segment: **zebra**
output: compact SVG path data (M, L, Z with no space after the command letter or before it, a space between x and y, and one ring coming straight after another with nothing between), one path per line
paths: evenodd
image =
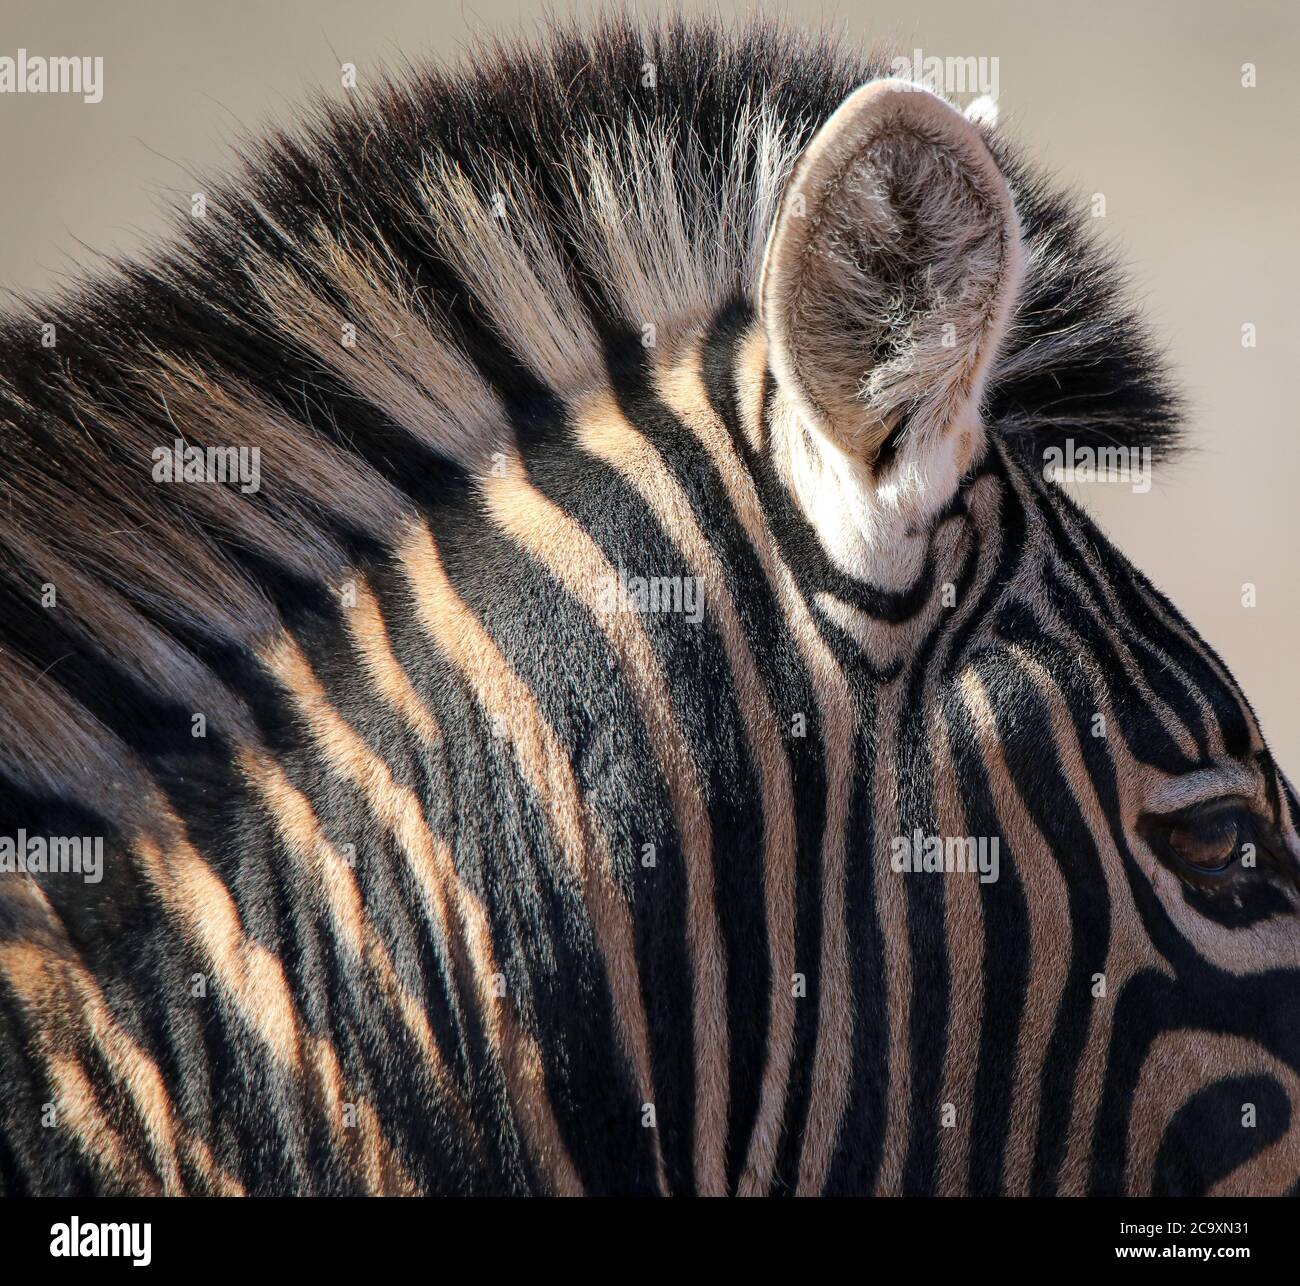
M157 248L6 313L0 350L0 776L0 1189L9 1194L1069 1194L1290 1192L1300 1177L1298 802L1235 679L1193 628L1044 472L1046 454L1119 447L1164 459L1179 445L1183 408L1159 352L1077 201L1047 180L993 121L892 75L888 56L768 23L612 21L479 48L453 69L419 66L315 107L297 129L266 134Z

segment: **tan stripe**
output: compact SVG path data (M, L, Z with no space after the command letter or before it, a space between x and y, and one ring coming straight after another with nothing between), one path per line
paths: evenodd
M458 964L467 951L468 970L476 989L489 1044L511 1090L512 1101L525 1107L539 1100L547 1103L544 1085L537 1085L530 1070L541 1062L527 1049L532 1039L506 1018L504 999L496 994L495 977L498 973L486 917L476 897L460 879L445 841L431 835L418 797L394 779L389 768L336 712L298 646L286 636L276 641L263 653L263 660L294 699L329 766L364 794L372 811L397 841L424 893L426 904ZM552 1164L551 1178L560 1193L579 1192L581 1185L566 1153L551 1113L521 1112L533 1156ZM453 903L458 925L452 924Z
M944 877L944 916L949 985L948 1022L941 1104L951 1103L955 1110L955 1125L938 1129L939 1156L936 1187L938 1195L959 1195L970 1190L970 1151L981 1034L984 1020L984 893L977 874ZM940 836L964 836L970 834L949 745L947 721L932 707L931 729L937 826Z
M1245 1075L1269 1075L1278 1082L1289 1100L1289 1125L1282 1137L1215 1184L1208 1195L1286 1196L1300 1175L1296 1170L1297 1144L1300 1140L1300 1080L1291 1068L1257 1044L1244 1038L1195 1029L1162 1032L1147 1050L1131 1105L1124 1185L1128 1194L1150 1194L1158 1150L1174 1114L1193 1096L1221 1079ZM1179 1099L1170 1099L1170 1086L1178 1086ZM1238 1109L1235 1122L1242 1123Z
M441 746L442 736L436 717L415 690L393 650L380 607L369 587L358 580L356 584L356 604L345 613L348 629L362 656L366 672L384 700L400 715L407 725L427 746Z
M436 717L415 690L392 649L379 605L367 586L359 585L356 606L348 614L348 628L361 650L366 668L381 695L428 746L441 746L444 740ZM554 1177L558 1194L567 1195L581 1194L581 1183L565 1150L549 1108L549 1101L540 1049L518 1029L516 1017L508 1006L500 1005L502 1028L507 1046L515 1051L517 1080L530 1089L515 1109L528 1118L527 1132L542 1156L545 1171ZM644 1014L639 1015L647 1101L653 1100ZM490 930L478 904L471 899L468 909L480 917L478 931L482 941L490 944ZM667 1190L660 1157L660 1190ZM489 1004L497 1001L495 994L485 999ZM420 570L427 574L432 569L423 565ZM466 1119L466 1131L472 1127Z
M826 809L822 850L822 936L817 1038L809 1107L800 1159L798 1192L818 1193L824 1186L848 1095L852 1063L853 997L848 967L845 916L845 843L854 759L855 716L848 684L820 634L791 572L778 551L752 479L736 453L733 441L709 404L701 378L699 345L695 343L655 373L657 392L705 448L726 487L733 508L779 604L812 679L818 705L827 779ZM779 1121L764 1117L756 1128L746 1167L755 1173L748 1190L767 1191L775 1158L767 1150L767 1141L779 1132Z
M955 1125L939 1130L938 1192L955 1195L969 1192L980 1044L986 1015L985 890L976 876L965 876L945 881L945 933L949 963L949 1030L945 1050L942 1102L954 1104ZM937 825L942 836L967 835L970 827L955 762L945 701L949 691L948 668L952 658L955 631L967 626L996 570L1005 547L998 535L1002 485L994 476L985 476L968 489L966 498L971 525L987 537L979 544L976 577L949 619L943 623L944 645L935 648L926 678L927 706L930 712ZM973 537L966 524L952 524L935 534L935 579L957 584L959 567ZM920 630L929 629L929 623L917 623Z
M291 1073L301 1070L301 1038L296 1007L280 960L244 933L237 908L227 887L187 840L181 820L173 814L169 817L177 837L165 852L150 838L138 836L133 847L150 881L170 913L180 921L189 940L210 964L242 1019L263 1042L275 1060Z
M1049 708L1048 725L1073 798L1095 841L1108 892L1111 927L1107 957L1103 966L1107 995L1095 999L1089 1016L1088 1031L1073 1086L1067 1146L1058 1179L1059 1195L1080 1195L1087 1192L1091 1154L1113 1031L1114 1006L1130 978L1140 971L1153 971L1172 977L1171 968L1152 943L1133 900L1121 859L1112 841L1108 821L1083 758L1073 718L1062 695L1048 671L1031 654L1018 647L1011 651ZM1093 680L1097 709L1111 726L1112 712L1090 658L1079 659ZM1125 748L1114 741L1108 743L1121 791L1135 779L1124 767ZM1060 621L1040 621L1047 633L1053 634Z
M1293 1132L1289 1132L1234 1170L1209 1188L1205 1195L1212 1197L1225 1196L1251 1197L1291 1197L1300 1175L1295 1163L1297 1138ZM1290 1097L1293 1114L1300 1106L1300 1097L1293 1092Z
M1040 1096L1041 1075L1072 960L1060 938L1061 927L1071 923L1067 892L1058 866L1051 858L1052 849L1026 810L1007 765L993 707L978 675L968 668L960 678L960 691L974 725L1001 834L1017 838L1015 858L1025 897L1029 931L1029 977L1017 1046L1012 1115L1004 1160L1004 1186L1009 1195L1028 1195L1041 1109Z
M1141 583L1135 574L1131 581L1132 588L1157 621L1199 657L1219 679L1225 691L1230 694L1251 734L1252 750L1262 749L1263 742L1255 717L1248 705L1238 683L1187 622L1170 613ZM1143 622L1134 622L1123 609L1105 577L1100 575L1108 613L1130 625L1130 632L1140 637L1155 650L1161 667L1174 675L1187 690L1188 698L1195 703L1206 723L1211 754L1226 755L1219 722L1201 684L1193 680L1175 658L1158 645L1158 635ZM1061 512L1061 520L1078 544L1086 543L1076 522L1068 512ZM1190 731L1170 707L1168 716L1182 733L1179 744L1185 738L1193 743L1192 757L1197 756ZM1127 655L1127 648L1120 644L1123 656Z
M151 840L139 838L134 846L165 903L186 925L192 938L215 968L218 981L251 1028L258 1034L274 1058L289 1072L313 1087L322 1110L328 1110L328 1099L321 1100L329 1085L319 1079L319 1049L312 1058L304 1058L306 1037L280 960L243 933L237 909L227 888L189 843L182 839L170 844L165 858ZM395 1159L387 1156L382 1165L385 1174L396 1174L399 1167ZM347 1101L361 1105L361 1097L349 1089ZM171 817L177 834L184 834L180 819Z
M115 1083L125 1089L140 1120L152 1163L147 1187L157 1174L162 1195L179 1195L187 1191L181 1173L181 1153L202 1181L203 1191L217 1195L241 1195L243 1190L237 1180L218 1166L207 1144L179 1122L158 1065L116 1020L97 981L71 944L58 914L34 879L12 879L2 882L7 909L31 926L24 940L0 943L0 972L30 1018L44 1052L63 1050L67 1058L77 1061L71 1053L82 1039L91 1042L112 1073ZM83 1070L80 1080L68 1084L86 1084Z
M667 787L682 844L687 884L687 938L692 967L696 1086L695 1173L697 1188L706 1195L725 1195L725 1145L729 1095L725 960L716 913L711 823L701 792L687 738L675 720L668 684L639 616L632 610L610 610L610 588L618 584L618 572L577 522L530 484L517 455L510 457L502 473L483 480L483 490L488 510L501 529L530 553L595 617L629 678L659 770Z
M381 992L396 1012L423 1055L427 1069L467 1137L473 1137L473 1127L421 1002L400 981L388 945L371 929L353 870L322 832L309 800L293 786L284 772L270 756L243 747L238 755L242 773L258 793L289 852L300 859L302 872L322 891L329 909L331 926L342 949L366 964L375 977Z
M1231 697L1250 735L1250 750L1253 754L1264 747L1264 741L1255 715L1248 704L1241 686L1207 645L1185 621L1170 613L1135 579L1132 587L1156 618L1190 650L1196 654L1204 664L1219 680L1225 693ZM1211 754L1228 755L1214 703L1206 699L1204 684L1192 678L1180 663L1163 650L1158 649L1162 665L1180 679L1204 715ZM1149 641L1151 630L1136 630Z
M948 1022L940 1105L953 1104L956 1124L939 1126L937 1188L942 1193L966 1192L970 1182L970 1153L980 1036L984 1015L984 894L977 877L961 875L944 881L944 932L950 964ZM911 1080L912 950L905 880L911 876L893 873L888 845L900 830L895 754L908 679L905 672L883 692L877 714L874 812L876 901L884 943L889 1086L906 1087ZM891 626L843 604L842 624L870 655L900 660L915 652L919 640L937 628L945 632L927 667L923 692L932 757L935 824L941 837L966 835L968 823L953 760L945 704L953 632L967 624L1000 560L1002 545L991 538L980 546L976 578L955 610L945 608L939 593L910 621ZM876 1192L901 1192L912 1123L910 1094L902 1087L887 1094L884 1150ZM960 579L954 571L966 556L972 536L964 523L945 524L933 534L935 582ZM1001 486L988 476L969 490L970 522L995 533ZM826 610L828 596L818 595L819 608ZM850 613L860 618L853 628Z
M65 1124L110 1187L118 1187L127 1193L141 1195L161 1195L162 1188L142 1157L135 1151L103 1113L81 1063L75 1055L45 1050L46 1069L55 1088L56 1122Z
M327 1039L309 1036L306 1042L308 1062L315 1080L323 1113L336 1147L342 1155L349 1157L353 1170L362 1178L366 1195L418 1195L419 1188L384 1135L378 1117L369 1103L351 1101L335 1049Z
M233 1174L219 1167L208 1143L196 1134L187 1133L183 1140L183 1145L191 1167L204 1177L205 1184L204 1195L233 1197L246 1195L243 1185Z
M873 775L874 793L872 808L876 847L873 856L875 902L882 940L886 1022L887 1085L882 1153L875 1189L877 1195L897 1195L901 1193L910 1122L912 966L903 875L892 871L887 844L898 832L900 823L897 778L888 748L897 744L903 686L892 683L881 695L876 716L877 751Z
M619 1033L645 1102L654 1102L648 1027L641 996L631 916L613 878L611 860L601 833L588 816L565 748L547 723L527 685L515 675L483 627L449 582L436 546L426 528L413 525L400 549L400 557L424 624L447 657L464 676L484 712L501 720L520 768L546 814L560 850L574 869L591 917L597 947L605 963ZM653 1144L663 1186L662 1162L656 1137Z
M730 594L723 565L693 516L690 502L656 450L622 415L612 398L603 395L582 406L575 415L577 437L584 448L606 461L634 486L706 589L704 597L726 652L749 745L760 772L764 827L764 879L767 929L772 976L766 1057L751 1153L757 1160L747 1165L740 1184L742 1192L768 1186L779 1141L779 1123L787 1090L794 1034L795 1006L791 982L795 969L795 865L797 860L792 775L781 732Z
M181 1190L171 1112L152 1065L103 1010L93 1016L86 1011L92 998L80 984L85 971L71 961L25 940L0 943L0 969L27 1016L39 1056L54 1088L55 1124L66 1129L89 1160L110 1181L133 1193L174 1194ZM127 1089L145 1130L124 1135L102 1112L82 1063L79 1046L90 1041L106 1056L115 1081Z
M1144 668L1137 660L1114 623L1128 620L1103 574L1094 578L1100 587L1100 595L1060 558L1054 547L1054 537L1047 531L1041 513L1041 501L1014 467L1008 467L1008 475L1024 506L1031 533L1028 541L1034 552L1022 561L1025 566L1038 557L1051 559L1059 577L1068 584L1081 603L1089 605L1086 614L1096 624L1114 652L1123 670L1123 680L1135 691L1144 707L1156 718L1185 756L1195 759L1200 754L1190 730L1172 708L1152 689ZM1173 670L1173 662L1157 650L1163 664ZM1074 530L1076 544L1086 548L1087 542ZM1108 675L1108 691L1121 676ZM1072 528L1067 516L1060 515L1067 528Z
M735 378L738 409L744 433L751 449L760 456L765 452L767 443L767 427L764 414L764 403L768 372L768 347L765 333L761 327L753 327L737 347Z
M826 591L816 591L813 600L819 612L859 645L864 661L881 670L890 668L914 655L917 639L925 631L928 619L938 607L939 599L935 596L935 607L922 615L903 622L891 623L874 616Z
M65 1058L59 1066L69 1093L89 1086L74 1051L82 1040L90 1042L109 1068L115 1083L125 1089L139 1118L152 1163L140 1183L130 1185L133 1191L158 1189L162 1195L179 1195L186 1191L181 1172L181 1153L202 1181L203 1191L219 1195L242 1194L238 1181L218 1166L205 1142L179 1123L159 1067L115 1019L97 981L71 944L61 919L36 880L13 878L2 881L7 912L28 926L25 938L0 944L0 971L30 1019L44 1055ZM99 1113L98 1104L78 1104L74 1119L94 1123ZM81 1140L89 1147L104 1136L94 1134ZM70 1063L78 1063L78 1073L68 1080Z

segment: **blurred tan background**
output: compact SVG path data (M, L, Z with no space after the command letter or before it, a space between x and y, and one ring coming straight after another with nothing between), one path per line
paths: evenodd
M1239 677L1283 766L1300 781L1300 573L1300 507L1294 498L1300 477L1300 344L1297 213L1300 208L1300 7L1295 0L1056 0L790 1L776 10L792 22L830 23L864 44L892 36L908 54L998 57L1000 113L1038 157L1083 195L1105 194L1104 236L1120 248L1190 399L1194 452L1161 473L1149 494L1133 494L1127 486L1077 485L1073 489L1125 552L1187 613ZM275 119L287 122L309 86L339 91L340 62L355 63L362 78L401 56L455 55L481 32L536 28L541 7L516 0L261 0L0 0L0 53L103 55L103 102L58 95L0 95L0 289L48 289L102 250L129 250L158 235L165 207L189 200L188 171L220 166L237 134ZM1242 88L1242 63L1256 64L1258 86ZM1242 326L1256 326L1257 347L1242 348ZM1257 586L1257 606L1241 605L1246 582ZM725 3L707 7L725 14L749 8Z

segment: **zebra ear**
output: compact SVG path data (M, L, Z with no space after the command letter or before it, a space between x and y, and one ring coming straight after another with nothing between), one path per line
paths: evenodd
M903 81L884 80L867 84L850 96L812 139L789 178L767 246L759 295L772 370L800 413L858 459L874 462L905 433L915 449L928 452L948 430L976 426L982 383L1017 296L1022 270L1019 224L1007 183L975 125L934 93Z

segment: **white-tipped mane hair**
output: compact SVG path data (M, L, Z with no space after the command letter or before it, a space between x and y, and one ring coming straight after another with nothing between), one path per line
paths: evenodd
M908 520L945 491L978 450L978 427L1036 458L1053 443L1170 447L1178 411L1139 318L1124 302L1121 274L1090 237L1086 207L1048 185L986 119L970 123L929 95L880 90L890 57L758 22L733 30L698 20L645 27L617 19L586 32L559 29L539 44L491 47L455 71L426 67L314 108L301 128L251 143L235 176L204 183L210 217L184 220L147 260L120 263L0 320L0 608L15 621L8 654L10 705L35 702L48 657L90 646L142 682L195 701L209 678L194 656L205 648L246 649L277 627L258 559L333 580L358 550L380 548L450 478L481 479L520 433L635 354L661 352L732 311L753 335L762 258L801 154L809 176L845 142L827 122L865 112L860 163L824 186L813 252L769 268L768 337L777 389L756 389L774 419L798 418L772 439L772 455L842 566L857 568L888 522L905 566ZM155 486L146 465L160 442L210 443L224 434L264 454L259 494ZM66 734L0 708L0 726L30 728L21 757L0 748L0 767L44 786L69 774ZM97 612L25 615L55 567L99 587ZM110 734L88 715L79 723L91 771Z

